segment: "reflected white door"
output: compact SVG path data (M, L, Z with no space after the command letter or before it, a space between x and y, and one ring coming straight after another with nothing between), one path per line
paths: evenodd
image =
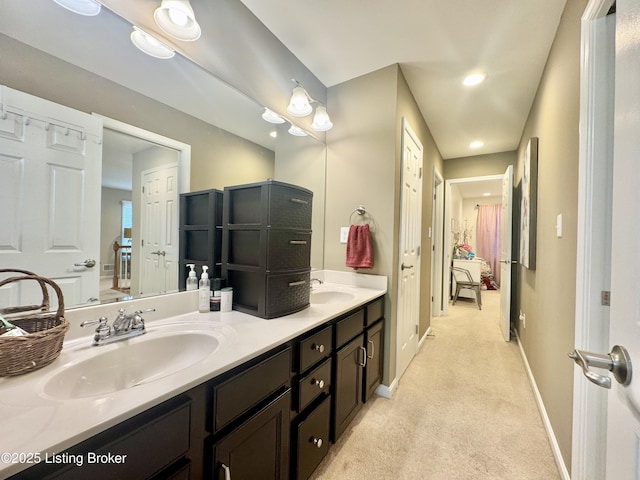
M513 189L513 166L510 165L503 176L501 210L501 233L500 282L500 325L505 341L510 341L510 321L511 299L512 253L512 211Z
M613 380L612 391L608 394L607 468L606 479L640 479L640 305L638 293L640 289L640 257L637 253L640 234L640 164L637 159L640 148L640 92L638 81L640 74L640 31L637 27L640 22L640 3L636 0L617 0L616 29L614 141L612 235L611 280L610 345L622 345L629 351L633 368L631 385L624 387Z
M0 268L19 268L29 270L52 279L61 286L66 306L86 303L99 299L99 264L90 261L99 261L100 235L102 131L102 119L2 86L0 90L0 102L5 110L0 119L0 226ZM0 294L1 303L8 305L39 303L37 289L22 282L5 288Z
M141 210L141 273L139 291L139 295L152 295L177 290L178 284L177 260L178 250L177 246L178 228L178 166L168 166L143 172L142 184L143 188Z
M397 358L396 379L400 378L417 352L418 344L418 332L420 305L419 293L420 289L420 258L423 148L419 141L405 120L403 126L402 176L400 242L399 275L397 325L398 340L397 347Z

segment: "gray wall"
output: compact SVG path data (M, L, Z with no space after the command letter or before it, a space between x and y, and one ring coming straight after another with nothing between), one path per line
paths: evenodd
M396 367L396 302L398 274L398 243L400 195L400 172L402 117L406 117L423 144L424 151L423 202L423 241L428 242L426 231L431 223L432 199L431 194L434 163L442 169L442 161L428 128L414 101L398 65L393 65L330 88L328 94L333 122L341 127L327 133L327 184L325 218L325 269L353 271L345 266L345 245L339 243L340 226L348 226L351 212L359 205L364 205L374 221L375 229L373 234L374 254L374 269L361 272L388 276L389 292L386 297L385 370L383 382L387 385L394 380ZM430 292L430 257L421 262L421 292ZM429 304L421 309L421 331L427 331L429 319Z
M567 360L566 354L574 348L574 333L578 190L580 50L580 19L588 0L569 0L566 5L551 52L520 143L516 176L516 184L522 179L522 155L530 137L539 137L537 241L537 265L534 271L518 266L517 308L527 315L526 328L518 327L520 337L565 462L570 471L572 440L573 362ZM563 237L557 239L555 227L557 214L563 214Z
M443 175L446 180L494 175L503 175L509 165L515 165L518 157L516 150L511 152L505 152L465 157L459 158L448 159L444 161L444 171Z

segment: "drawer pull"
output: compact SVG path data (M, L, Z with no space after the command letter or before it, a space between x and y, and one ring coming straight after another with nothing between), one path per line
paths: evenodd
M290 287L305 285L307 282L303 280L301 281L291 282L287 285Z
M365 348L361 346L357 347L363 352L363 358L362 362L358 362L359 365L363 367L366 367L367 359L367 353Z
M290 240L289 243L291 245L307 245L308 242L304 240Z
M319 389L323 389L325 385L325 382L322 380L311 379L313 380L311 381L312 385L314 385L318 386Z
M370 340L369 342L368 340L368 345L370 345L370 354L366 356L370 359L373 359L375 352L375 346L374 342Z
M312 437L311 440L317 448L321 448L323 444L323 440L320 438L318 438Z
M223 467L224 473L224 480L231 480L231 476L230 467L226 466L225 464L221 464L222 469Z
M290 200L292 203L305 204L305 206L309 202L303 199L292 197Z
M312 350L315 350L321 353L324 353L325 349L325 346L322 344L313 344L311 347Z

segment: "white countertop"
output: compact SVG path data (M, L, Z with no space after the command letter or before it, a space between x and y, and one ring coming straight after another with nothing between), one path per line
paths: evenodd
M325 274L325 283L313 290L329 290L349 292L355 296L351 301L313 305L302 311L288 316L267 320L234 311L227 313L212 312L201 314L197 312L185 313L157 320L150 313L146 317L148 333L142 337L150 337L158 327L170 324L184 324L186 328L204 322L212 329L217 329L223 333L225 338L216 352L187 368L155 381L101 396L60 400L46 395L42 387L50 377L68 362L73 361L82 349L84 355L117 347L118 343L97 347L91 346L92 335L67 340L59 357L49 366L22 376L0 378L0 455L8 453L14 456L0 458L0 478L4 478L32 466L28 463L14 462L18 454L37 454L41 457L58 453L145 410L207 381L265 352L386 293L386 276L383 282L376 282L374 276L349 274ZM341 281L345 283L329 283L336 280Z

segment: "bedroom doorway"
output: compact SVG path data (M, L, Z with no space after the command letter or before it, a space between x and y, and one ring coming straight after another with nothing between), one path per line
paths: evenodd
M454 263L469 262L465 264L477 280L486 282L484 288L499 289L500 257L485 260L478 253L478 241L476 229L479 211L492 208L487 206L497 205L499 211L502 200L502 189L503 175L491 175L487 176L463 178L447 180L445 187L444 242L443 260L444 280L441 294L442 314L447 316L452 289L452 283L450 269ZM461 294L475 302L474 291L463 290ZM495 233L499 236L499 227ZM454 257L454 249L457 245L457 249Z

